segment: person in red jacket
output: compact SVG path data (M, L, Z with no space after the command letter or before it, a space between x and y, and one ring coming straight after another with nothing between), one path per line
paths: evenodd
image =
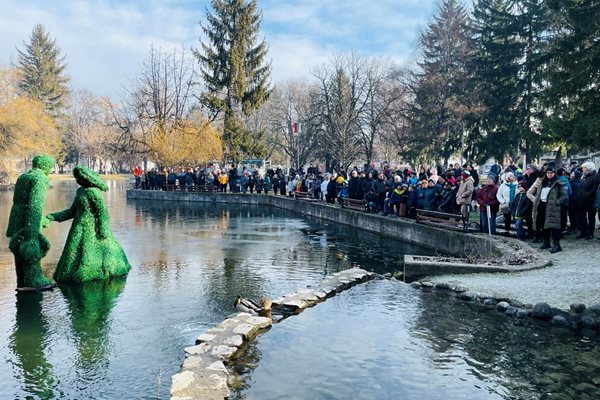
M478 190L476 198L477 202L480 207L481 228L482 232L486 233L490 232L494 235L496 232L496 226L495 224L496 216L499 210L499 202L497 198L497 194L498 188L496 184L496 175L490 174L487 179L486 185L483 186ZM489 206L491 211L489 220L487 213L487 206Z

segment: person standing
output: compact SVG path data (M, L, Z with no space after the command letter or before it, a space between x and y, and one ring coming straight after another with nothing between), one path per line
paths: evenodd
M497 198L498 187L496 185L496 176L490 174L487 178L486 184L479 189L477 193L477 203L480 207L481 232L495 234L496 230L495 220L499 209L499 202ZM488 219L487 210L488 205L490 208L490 215Z
M579 197L580 201L580 234L575 238L580 239L582 238L590 240L594 238L593 237L595 227L596 209L595 207L596 193L600 184L600 175L597 173L595 164L592 162L586 162L581 165L583 174Z
M474 182L470 172L466 169L463 169L461 176L462 180L459 187L458 191L456 195L456 202L460 207L460 211L468 224L469 218L470 206L474 188Z
M551 254L562 251L560 244L561 234L560 214L562 205L566 196L566 186L565 182L557 177L553 166L549 165L545 172L545 176L537 181L540 183L533 202L533 210L534 228L538 231L542 232L543 243L540 249L546 249L551 248ZM550 246L550 239L551 235L553 240L553 247Z
M517 192L517 185L515 181L514 173L510 172L506 172L504 176L505 181L499 187L497 196L499 203L499 208L501 213L503 214L504 222L505 235L509 236L510 229L511 223L511 206Z

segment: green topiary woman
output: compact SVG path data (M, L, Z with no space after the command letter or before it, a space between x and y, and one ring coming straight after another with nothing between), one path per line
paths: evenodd
M105 204L102 192L109 189L97 173L83 166L76 166L73 171L73 175L80 186L71 208L48 215L48 220L62 222L70 219L74 219L68 235L66 243L54 274L54 279L58 282L72 282L76 283L107 279L114 276L126 275L131 267L123 250L111 231L108 211Z
M33 160L31 170L21 175L16 182L9 222L6 234L10 239L9 248L14 255L17 278L17 288L24 290L29 288L42 290L52 287L53 282L43 275L41 268L41 259L46 255L50 248L49 241L41 234L42 224L47 224L43 217L43 212L50 183L48 176L54 165L55 161L52 157L45 155L36 155Z

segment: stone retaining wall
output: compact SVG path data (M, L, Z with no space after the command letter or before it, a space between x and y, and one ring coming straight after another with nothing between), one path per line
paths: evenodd
M252 315L245 313L240 313L226 320L199 336L196 340L196 345L185 349L185 360L180 372L172 377L172 383L170 391L171 400L222 400L230 397L229 381L230 373L226 365L243 354L246 348L246 344L264 330L269 329L274 321L278 322L288 316L297 314L306 308L311 307L328 298L357 284L368 281L373 277L373 273L360 269L348 269L329 276L316 285L308 287L273 301L273 318Z

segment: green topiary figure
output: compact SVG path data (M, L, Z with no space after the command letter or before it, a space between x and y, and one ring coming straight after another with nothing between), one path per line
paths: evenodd
M78 190L71 208L48 215L48 220L62 222L70 219L74 219L54 275L54 279L59 282L72 282L76 283L107 279L114 276L126 275L131 267L122 248L110 230L109 214L101 191L107 191L108 187L102 180L98 174L83 166L78 166L72 171L77 183L81 186Z
M18 288L28 288L45 289L53 286L53 282L43 275L41 268L41 259L46 255L50 248L49 241L41 234L42 224L47 224L43 217L43 212L50 183L48 176L53 167L55 162L52 157L45 155L39 155L33 158L32 169L28 172L21 175L16 182L11 212L6 235L10 238L9 249L14 254Z

